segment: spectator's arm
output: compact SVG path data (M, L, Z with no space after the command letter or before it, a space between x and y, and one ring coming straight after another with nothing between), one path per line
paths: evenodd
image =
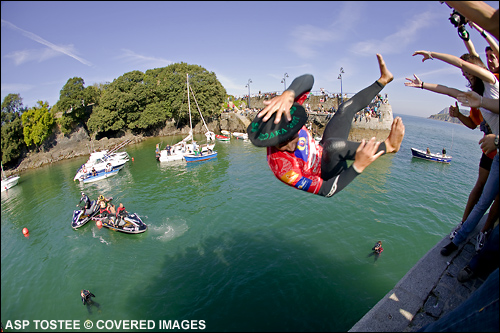
M499 58L499 46L491 36L490 34L486 33L484 29L483 29L473 22L469 22L469 25L478 31L487 41L496 57Z
M464 16L470 21L476 22L480 27L486 30L492 34L499 41L499 14L498 9L495 10L494 8L482 1L445 1L449 6L455 9Z
M419 88L435 92L441 94L447 95L451 97L455 98L463 91L460 91L460 90L437 84L429 83L425 83L422 81L414 74L415 79L405 78L410 82L406 82L405 85L406 86L412 87Z
M480 57L479 55L476 51L474 45L471 40L470 38L466 41L467 40L463 40L464 43L468 51L468 53L478 57Z
M471 129L475 129L477 126L470 116L466 116L461 113L460 113L459 109L458 104L456 101L454 107L453 105L449 107L449 115L452 117L458 118L464 125Z
M493 84L497 81L493 73L486 69L474 64L467 62L456 56L447 54L429 51L425 51L416 51L412 56L419 55L423 56L422 62L426 61L426 60L435 58L452 65L475 76L488 83Z
M463 106L476 107L483 107L495 113L499 114L499 100L497 99L485 98L476 93L472 91L468 91L470 92L465 92L458 94L456 98Z

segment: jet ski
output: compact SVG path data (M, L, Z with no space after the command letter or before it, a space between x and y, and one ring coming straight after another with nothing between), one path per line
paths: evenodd
M99 212L99 208L97 204L97 201L93 200L92 202L91 200L91 207L88 209L75 210L73 214L72 223L72 228L75 229L79 228L84 225L88 222Z
M96 221L101 221L103 226L107 228L115 231L119 231L125 233L133 234L142 233L146 231L147 227L136 213L132 213L122 218L121 216L115 217L93 217L92 219Z

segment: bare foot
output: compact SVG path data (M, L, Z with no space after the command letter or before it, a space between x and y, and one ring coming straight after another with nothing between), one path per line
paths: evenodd
M400 117L396 117L393 122L388 138L384 141L386 146L386 153L395 153L399 150L404 137L405 132L405 128L401 118Z
M394 77L392 73L388 70L386 65L381 55L380 54L376 54L379 64L380 71L381 75L377 82L381 83L384 87L386 85L393 80Z

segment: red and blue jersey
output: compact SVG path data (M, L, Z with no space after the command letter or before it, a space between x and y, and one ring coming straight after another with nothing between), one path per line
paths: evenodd
M267 159L269 167L277 178L288 185L317 195L323 183L321 176L321 158L323 149L320 145L316 143L314 139L305 126L299 132L299 138L295 152L281 151L273 147L267 147Z

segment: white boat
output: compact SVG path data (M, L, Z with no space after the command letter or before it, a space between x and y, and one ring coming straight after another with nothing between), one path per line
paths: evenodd
M206 124L193 92L189 85L189 78L187 73L187 85L188 105L190 124L190 131L188 136L181 141L170 147L170 149L160 149L158 144L156 148L156 157L159 162L169 162L179 160L185 160L184 156L188 154L193 154L201 148L202 152L214 151L215 143L215 133L209 130ZM195 141L193 141L193 135L190 102L190 91L191 91L199 112L201 118L204 124L206 131L205 135L207 139L207 144L201 145L197 145Z
M11 188L17 184L20 178L19 176L15 175L9 176L11 177L6 177L3 169L3 165L1 165L2 176L1 177L1 192L3 192Z
M248 135L247 133L233 132L232 135L234 137L237 139L246 140L248 140Z
M185 153L187 153L186 142L192 138L191 132L186 138L170 147L170 149L165 148L161 150L159 148L159 143L157 146L156 153L156 157L159 162L169 162L173 161L182 160Z
M413 157L431 161L439 162L444 163L450 163L452 159L452 156L444 154L430 153L429 151L429 153L425 151L413 148L411 148L412 156Z
M109 163L114 171L115 170L122 168L129 159L129 155L125 152L115 152L119 149L130 142L132 140L127 140L110 151L104 150L97 152L93 152L90 156L86 163L81 166L78 170L74 178L74 181L83 179L82 178L86 178L91 173L93 168L97 173L104 171Z
M113 169L115 170L108 171L104 171L98 172L95 176L89 175L79 180L84 183L89 183L105 179L116 175L120 169Z

